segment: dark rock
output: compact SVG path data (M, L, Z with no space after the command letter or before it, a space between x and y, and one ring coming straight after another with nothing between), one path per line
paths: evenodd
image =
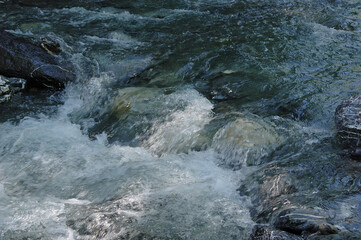
M258 223L269 223L269 222L275 211L287 206L293 205L293 198L299 194L296 186L297 182L295 182L294 176L284 168L277 164L268 164L258 171L252 174L244 181L239 190L239 191L248 196L251 197L253 204L251 211L251 215L253 220Z
M360 240L361 238L361 234L349 232L345 231L338 234L326 235L318 234L314 234L307 237L307 240Z
M308 208L310 209L296 208L292 208L281 211L276 218L274 225L277 228L291 233L298 234L306 234L304 235L315 233L319 233L325 235L338 233L338 229L326 221L330 217L327 212L321 209L314 209Z
M296 158L297 161L291 161L280 163L271 163L253 173L244 180L243 179L239 192L252 198L253 205L250 212L253 220L258 224L270 224L279 230L285 231L302 236L306 239L361 239L359 229L361 229L361 220L360 186L359 171L361 162L355 161L340 162L340 157L335 154L338 157L333 160L326 158L322 161L314 160L309 164L304 163L311 158ZM327 181L331 182L327 186L323 185ZM302 163L302 167L298 169L294 166L300 166ZM310 189L314 189L312 193L310 195ZM324 167L326 161L328 166Z
M334 226L327 223L322 223L318 225L319 231L321 235L325 235L334 234L338 233L338 229L334 227Z
M335 116L335 122L337 129L339 138L344 146L349 150L352 157L357 158L361 158L361 96L356 96L343 101L336 109Z
M68 62L64 62L60 60L41 47L24 38L18 37L0 29L0 74L1 74L7 77L14 77L26 79L28 81L28 85L32 87L38 87L59 89L63 88L68 81L74 81L76 76L73 72L73 66Z
M261 226L262 225L257 225L253 228L252 233L250 239L251 240L291 240L289 239L296 240L302 240L303 238L299 236L293 234L278 230L267 227Z
M273 199L282 195L285 195L293 193L297 191L295 186L291 183L292 177L285 173L274 176L269 176L264 178L264 181L261 187L260 192L260 198L266 201L270 199Z

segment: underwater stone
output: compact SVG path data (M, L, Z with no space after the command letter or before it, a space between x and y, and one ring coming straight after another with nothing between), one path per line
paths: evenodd
M239 118L234 121L229 123L218 131L213 138L213 146L218 153L220 153L223 158L225 164L235 169L241 168L240 167L245 164L250 165L257 165L261 163L263 158L267 156L283 143L284 138L277 133L272 123L255 116L250 117L243 117Z

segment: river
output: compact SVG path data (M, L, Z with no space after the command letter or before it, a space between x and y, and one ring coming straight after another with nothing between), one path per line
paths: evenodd
M76 66L77 81L58 92L31 89L15 95L10 101L0 105L0 239L248 239L255 224L271 224L278 204L322 209L331 215L329 222L356 239L361 236L361 163L344 156L335 136L334 110L343 99L361 93L361 3L356 0L305 0L301 1L279 0L251 0L109 1L93 0L56 2L55 1L0 1L0 26L16 35L38 39L46 34L59 42L64 56Z

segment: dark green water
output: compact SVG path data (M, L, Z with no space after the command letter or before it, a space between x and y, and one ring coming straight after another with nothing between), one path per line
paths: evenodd
M361 93L361 3L356 0L283 1L279 0L260 1L95 1L33 2L24 0L17 4L6 1L0 2L0 27L19 35L32 38L48 35L60 42L64 56L76 65L78 80L59 93L27 91L14 96L10 102L0 105L0 239L247 239L255 223L269 223L273 205L267 202L268 198L300 207L317 207L331 212L333 222L343 231L361 237L360 163L346 158L335 139L334 110L343 99ZM279 191L269 186L281 186L285 181L294 191Z

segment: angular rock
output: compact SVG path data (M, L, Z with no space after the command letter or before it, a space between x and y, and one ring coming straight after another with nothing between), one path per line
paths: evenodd
M291 176L289 176L283 173L275 176L269 177L265 177L265 180L261 186L260 193L260 198L264 201L278 197L282 195L286 195L292 193L296 191L296 187L292 184L291 183Z
M59 89L63 88L68 81L74 81L76 76L73 72L73 66L68 62L63 62L51 54L40 46L34 44L30 41L24 38L18 37L3 30L0 30L0 74L9 77L14 77L26 79L29 86L38 87Z
M296 240L302 240L303 238L299 236L293 234L278 230L263 226L259 225L257 225L253 228L252 233L250 239L251 240L291 240L289 239Z
M360 141L361 137L361 96L355 96L357 97L352 97L343 101L340 105L337 106L335 114L335 121L337 129L344 140L355 143Z
M307 240L359 240L361 239L361 235L359 234L345 231L338 234L327 235L317 234L313 234L307 237Z
M139 218L138 214L142 212L142 205L138 200L132 199L132 202L128 202L129 199L114 199L107 202L100 204L74 205L69 205L70 209L67 218L67 226L74 230L77 239L130 239L130 236L134 236L137 235L137 231L135 227L139 222Z
M336 109L335 116L335 122L337 129L339 138L346 148L350 150L351 154L361 159L361 96L356 96L343 101Z
M276 218L274 225L277 228L291 233L298 234L306 234L319 233L325 235L338 233L338 229L330 223L327 222L327 219L331 217L326 212L320 209L311 209L292 208L281 211Z

